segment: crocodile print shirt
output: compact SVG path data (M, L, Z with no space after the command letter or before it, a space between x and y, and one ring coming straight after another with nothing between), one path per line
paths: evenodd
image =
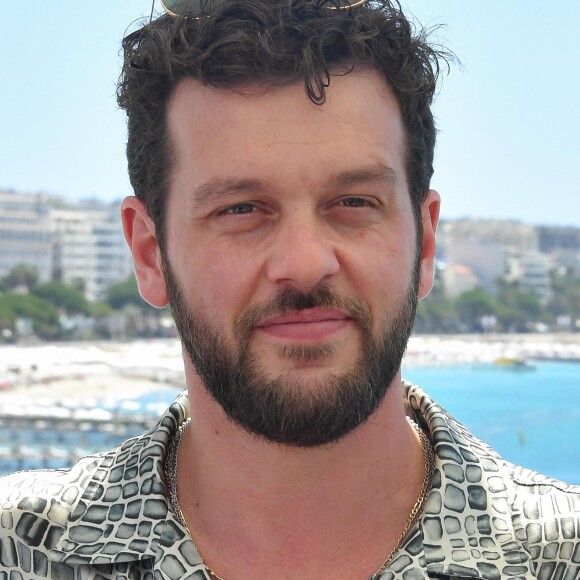
M38 579L77 580L130 579L134 580L175 579L209 580L195 546L168 506L162 466L168 442L188 411L188 397L182 392L154 428L111 451L86 457L69 470L19 472L0 479L0 580L34 580ZM470 433L418 387L405 383L407 407L430 435L436 454L436 473L423 513L380 579L501 579L580 580L580 486L571 486L508 463ZM338 566L333 578L342 579Z

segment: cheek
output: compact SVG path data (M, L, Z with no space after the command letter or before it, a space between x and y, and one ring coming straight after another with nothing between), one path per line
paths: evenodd
M348 276L356 292L368 305L373 313L383 312L399 302L407 293L412 281L415 264L415 244L401 244L399 240L391 240L387 243L385 239L378 240L367 234L369 240L364 249L351 256Z
M192 303L202 304L206 310L221 318L227 316L229 311L234 319L245 306L250 302L252 289L256 280L258 267L231 247L222 249L218 243L199 251L191 252L190 258L185 257L187 282Z

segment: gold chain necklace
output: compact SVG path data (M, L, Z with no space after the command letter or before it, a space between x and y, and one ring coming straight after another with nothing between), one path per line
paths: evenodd
M403 529L393 548L379 569L368 579L377 580L386 569L421 512L429 493L435 465L435 456L431 443L423 431L412 418L407 417L410 424L419 436L422 448L424 468L424 477L420 493L411 511ZM169 489L169 500L173 513L192 539L192 535L189 529L178 501L177 488L177 467L179 447L184 433L192 418L188 418L181 423L169 444L165 468L165 474ZM225 580L208 566L200 555L201 562L209 575L214 580Z

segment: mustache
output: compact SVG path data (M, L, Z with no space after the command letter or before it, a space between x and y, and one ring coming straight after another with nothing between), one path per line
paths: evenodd
M239 340L247 337L252 329L263 321L274 316L312 308L337 308L343 310L363 328L368 329L371 325L372 317L369 308L358 300L338 295L326 284L320 284L309 293L304 293L290 286L283 289L274 297L265 304L248 307L238 317L235 323L234 330Z

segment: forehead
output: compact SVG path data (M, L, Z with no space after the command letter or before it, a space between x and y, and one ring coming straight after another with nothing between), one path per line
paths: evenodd
M191 181L227 176L233 171L236 177L253 177L274 172L279 176L289 178L292 171L324 173L324 168L335 171L338 166L381 163L399 172L403 171L404 134L398 104L391 89L379 74L371 70L359 70L346 75L332 77L325 104L315 105L307 97L302 83L272 88L253 85L232 89L209 87L191 79L183 80L176 88L169 103L167 125L177 173L187 173Z

